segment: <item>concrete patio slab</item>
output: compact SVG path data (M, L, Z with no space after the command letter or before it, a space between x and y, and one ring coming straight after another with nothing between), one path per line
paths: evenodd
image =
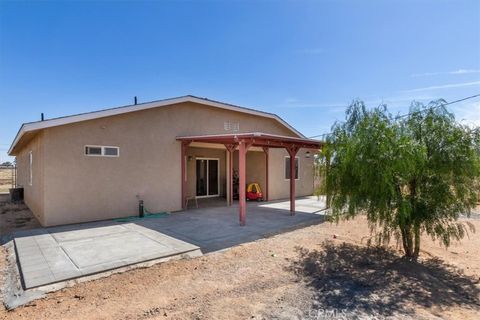
M253 241L264 237L313 224L322 223L324 219L325 200L321 197L319 201L316 197L303 197L296 200L297 208L295 217L290 215L290 203L286 200L266 202L247 202L246 226L239 226L238 204L228 207L215 206L208 208L192 209L172 214L164 218L147 220L141 220L135 223L145 227L199 246L204 253L220 250L243 243Z
M325 209L326 205L324 197L320 197L318 200L316 196L307 197L296 199L296 205L295 209L297 213L318 213ZM283 210L290 210L290 201L276 201L274 202L268 202L263 204L259 204L259 206L265 208L269 208Z
M126 266L155 259L184 255L194 257L202 254L200 249L196 246L132 223L100 222L86 224L40 229L18 232L14 234L14 241L24 288L28 289Z
M263 202L252 202L247 204L247 226L239 226L238 205L187 210L156 218L134 220L127 223L107 221L22 231L14 234L14 241L24 289L28 289L77 278L157 259L168 259L182 256L195 257L207 252L215 251L309 225L324 222L323 210L326 203L313 197L297 199L297 211L295 216L290 216L289 201Z

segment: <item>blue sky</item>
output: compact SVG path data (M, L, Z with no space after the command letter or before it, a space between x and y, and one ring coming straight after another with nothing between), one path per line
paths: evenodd
M395 112L406 112L411 100L427 101L439 98L449 101L480 93L480 0L359 1L177 1L119 2L108 1L62 2L0 2L0 162L7 159L6 152L22 122L39 120L42 111L48 118L128 104L138 95L140 102L190 94L277 113L307 136L312 136L326 132L336 120L343 119L345 107L355 98L363 99L371 107L385 101ZM471 123L480 123L480 98L456 105L453 109L459 118Z

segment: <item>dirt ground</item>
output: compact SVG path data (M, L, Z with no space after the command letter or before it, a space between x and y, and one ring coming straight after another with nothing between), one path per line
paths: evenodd
M84 283L49 294L44 298L9 312L0 307L0 319L246 319L331 319L335 317L342 319L368 318L457 319L478 319L480 312L480 219L469 219L479 231L459 244L454 244L447 250L427 239L423 239L423 249L419 263L405 261L394 248L370 248L365 245L369 232L365 219L360 217L352 221L335 224L325 223L286 233L194 259L168 262L148 268L138 269L106 278ZM0 256L0 271L5 265L5 253L2 246Z
M14 171L10 168L0 168L0 193L5 192L9 192L9 189L12 188L13 183L13 173Z
M25 204L21 203L16 204L2 201L4 199L0 199L0 244L3 244L3 240L14 230L20 230L37 228L42 227Z

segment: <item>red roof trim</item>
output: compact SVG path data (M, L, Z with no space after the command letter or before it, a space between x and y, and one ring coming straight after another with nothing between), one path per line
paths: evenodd
M175 138L180 141L198 142L215 143L225 144L228 143L237 143L241 141L247 141L251 143L255 146L282 147L285 147L293 145L308 148L321 148L323 143L317 140L300 138L256 132L254 133L222 134L214 135L184 136Z

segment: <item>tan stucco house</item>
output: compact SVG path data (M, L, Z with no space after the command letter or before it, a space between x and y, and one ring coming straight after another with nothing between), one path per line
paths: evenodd
M238 173L240 181L239 190L240 223L245 223L245 183L258 182L269 200L288 198L291 192L297 196L311 195L313 191L313 155L320 146L318 141L307 139L277 115L192 96L174 98L23 124L9 150L9 154L16 157L18 169L18 185L24 188L24 200L43 226L49 226L108 219L136 215L140 198L151 212L185 210L186 199L209 197L224 198L227 204L232 204L233 192L233 174ZM295 171L294 178L289 172Z

